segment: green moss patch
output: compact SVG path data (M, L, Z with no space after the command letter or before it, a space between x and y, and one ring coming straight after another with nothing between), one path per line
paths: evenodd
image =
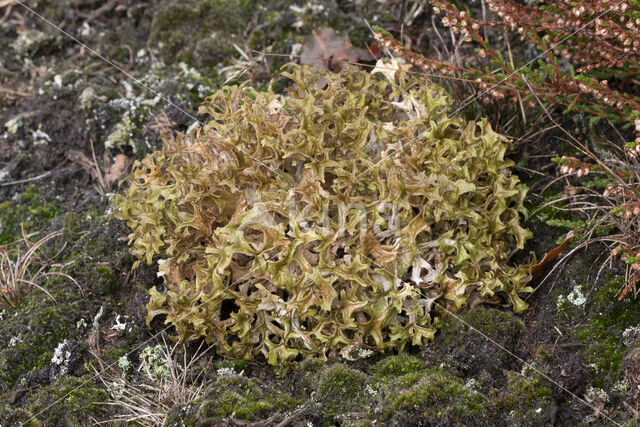
M623 345L622 334L626 328L637 325L640 318L640 299L626 298L619 302L617 297L619 290L623 284L624 278L621 277L610 281L600 289L590 296L586 303L588 321L576 329L575 334L585 345L581 350L587 364L592 364L594 376L593 386L608 389L615 383L622 378L621 362L627 349ZM582 306L573 310L583 310Z
M7 390L12 387L19 377L33 369L42 369L50 364L54 351L61 342L69 338L77 338L82 341L80 335L81 331L76 327L77 322L90 312L91 303L78 297L77 290L74 285L63 278L54 276L42 284L57 301L54 301L43 293L36 290L26 296L16 312L12 313L6 310L2 313L3 319L0 323L0 390Z
M391 378L424 371L426 368L425 361L409 354L405 353L401 353L401 354L383 359L368 369L369 371L375 378L379 379L386 380Z
M419 381L409 388L391 397L390 402L385 412L386 420L395 425L477 425L486 423L494 410L489 400L479 392L467 386L459 379L443 371L432 370Z
M167 59L182 61L190 64L194 63L203 66L212 66L229 58L230 54L234 49L232 44L244 45L240 34L247 24L256 5L254 0L189 0L170 3L159 10L154 16L152 24L150 41L159 47Z
M25 191L19 194L11 201L7 201L0 203L0 245L8 244L21 239L21 223L27 231L32 231L56 216L59 212L59 208L55 204L44 201L35 187L28 187Z
M339 416L347 416L354 413L366 414L371 411L375 401L374 397L375 393L374 383L370 377L360 371L343 364L337 364L329 367L322 372L318 379L317 394L317 400L326 419L332 420Z
M174 407L171 411L166 421L166 425L201 426L216 424L227 418L234 418L242 420L259 420L267 418L270 414L289 410L298 405L299 401L284 393L266 385L258 379L234 375L218 377L204 392L204 396L191 403Z
M35 418L30 421L30 425L42 425L46 426L63 425L74 426L89 425L95 420L105 419L112 412L108 406L103 404L110 399L108 392L93 381L89 374L80 378L67 376L62 377L56 382L47 386L40 387L37 392L30 397L24 408L24 413ZM23 422L28 420L23 418Z
M544 384L541 378L537 377L533 378L526 377L519 373L511 371L507 373L508 381L505 389L499 393L495 400L495 404L501 415L509 425L543 425L551 419L551 411L555 404L552 398L552 392Z

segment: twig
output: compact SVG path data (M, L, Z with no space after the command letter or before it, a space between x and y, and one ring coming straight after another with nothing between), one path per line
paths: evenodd
M14 0L0 0L0 8L5 8L3 7L11 6L16 4L18 3Z
M275 426L278 427L285 427L296 420L309 412L311 408L309 405L305 405L305 406L286 417L279 423Z
M32 95L29 93L18 91L6 88L0 86L0 93L7 93L11 95L13 95L25 97Z
M509 58L512 69L515 69L515 66L513 60L512 52L509 39L508 34L506 34L505 37ZM525 111L520 92L517 92L517 96L523 120L524 125L526 125L527 124L526 115Z
M570 133L560 125L558 123L552 116L542 102L533 89L524 75L520 75L521 78L527 86L531 93L536 99L538 103L541 107L549 119L551 121L564 133L565 133L582 152L589 156L597 163L607 171L612 176L616 177L622 186L627 187L626 183L616 174L603 162L586 146L577 139Z
M31 182L46 178L50 176L51 176L53 171L48 171L44 173L35 177L4 183L1 183L0 186L1 187L16 185L24 183Z

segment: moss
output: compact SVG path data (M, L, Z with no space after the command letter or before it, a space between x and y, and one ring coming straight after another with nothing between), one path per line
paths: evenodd
M419 381L426 376L427 372L423 371L416 371L418 372L413 372L403 375L395 377L390 377L389 388L393 393L396 393L411 387Z
M55 218L55 227L65 229L65 233L53 243L65 248L60 256L71 265L63 271L74 278L82 288L82 292L73 282L64 277L56 275L48 276L40 285L52 295L55 301L37 289L26 295L15 312L6 311L0 324L0 392L10 389L20 377L31 371L44 369L49 366L55 349L63 340L72 339L83 343L87 329L77 326L79 321L84 320L84 324L90 326L92 319L106 299L114 298L113 293L120 290L120 275L131 267L131 259L125 244L114 239L114 234L123 234L120 222L103 219L89 220L84 216L70 214ZM117 344L124 347L133 345L133 341L144 336L145 332L138 328L133 328ZM115 299L125 305L128 300L126 295ZM40 197L28 193L27 199L32 202ZM107 310L115 309L107 304Z
M343 364L335 364L324 369L317 379L317 395L316 399L327 422L332 422L339 416L345 416L355 413L367 413L371 412L374 399L370 390L374 390L374 382L372 378L360 371Z
M322 371L326 366L326 364L317 358L310 358L297 365L294 375L294 383L298 394L307 398L317 389L318 381L318 377Z
M133 260L124 242L120 242L113 236L125 235L126 230L119 221L114 221L107 217L99 217L95 219L69 214L64 220L64 226L65 230L74 229L74 233L65 233L67 243L70 248L65 254L65 261L72 264L66 272L80 282L86 284L92 293L97 296L106 297L113 296L123 289L121 285L126 273L130 271Z
M550 391L539 376L532 379L524 376L516 372L511 371L506 374L508 380L506 388L499 393L494 402L498 410L508 425L543 425L550 420L551 414L550 412L554 406L551 389Z
M15 201L7 201L0 203L0 245L11 243L21 238L21 224L28 230L34 228L38 228L54 217L59 213L59 207L53 203L45 202L38 193L36 188L31 186L23 192L15 197Z
M299 401L284 393L268 386L254 378L248 378L241 376L220 376L203 392L204 396L186 405L178 405L171 409L165 425L203 426L217 424L226 418L234 418L244 420L258 420L266 418L274 412L283 412L291 409L298 405Z
M595 364L593 387L608 389L617 381L623 377L620 367L625 351L622 341L622 334L625 329L631 326L636 326L640 315L640 299L626 298L620 302L616 296L625 279L621 277L610 281L600 289L593 293L587 302L586 306L588 310L588 322L583 326L577 328L575 334L585 345L581 350L587 364Z
M385 380L407 374L420 372L426 370L425 361L406 353L402 353L398 355L391 356L381 360L370 368L369 371L375 378Z
M119 286L119 283L115 275L111 266L107 265L97 266L95 270L96 274L93 288L97 293L102 294L111 294L117 290Z
M51 385L41 387L29 399L24 408L25 412L36 418L32 423L38 425L58 425L79 426L88 425L97 420L103 420L108 417L111 412L108 405L100 404L110 399L108 392L96 384L89 375L82 377L76 377L64 376Z
M11 397L8 393L4 395L0 394L0 425L15 426L22 425L30 427L31 426L36 426L40 425L36 422L25 423L24 421L31 418L31 414L22 408L14 408L3 402L11 402Z
M391 399L385 411L385 418L387 422L396 425L428 425L432 426L443 425L477 425L487 423L494 410L490 402L480 393L468 387L459 379L443 371L437 370L432 370L423 378L407 390L401 391Z
M0 390L7 390L23 375L33 369L42 369L49 365L55 349L63 340L70 338L77 338L81 340L76 324L89 310L91 303L85 300L79 299L75 287L62 277L52 275L43 285L52 295L56 301L38 291L34 291L26 296L14 314L6 316L0 324Z
M241 32L246 26L256 5L254 0L190 0L186 1L175 1L158 10L154 16L151 29L150 41L159 46L165 57L170 60L176 60L200 66L209 67L228 59L233 49L233 43L242 44Z

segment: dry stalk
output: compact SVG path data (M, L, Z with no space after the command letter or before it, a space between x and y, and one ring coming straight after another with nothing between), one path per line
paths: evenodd
M45 262L42 263L34 272L32 268L38 258L38 250L46 243L50 240L62 234L61 231L52 232L36 242L32 244L29 240L23 229L23 242L27 249L25 252L17 244L16 247L0 246L0 306L16 309L24 296L30 292L32 288L36 288L42 291L55 301L55 298L43 287L36 283L41 279L49 275L59 275L69 279L79 286L77 282L71 277L64 273L56 271L44 271L52 265Z
M103 423L121 422L136 423L147 426L163 425L169 411L174 405L187 403L196 400L201 394L208 382L201 377L206 370L200 370L198 374L194 374L195 367L204 357L212 347L203 348L204 344L199 347L191 358L187 357L186 351L182 352L181 358L176 351L179 343L170 347L164 338L160 346L167 369L166 375L150 375L144 372L140 374L141 381L134 381L123 372L112 364L108 365L101 359L99 354L92 348L91 353L98 361L100 369L93 368L96 374L114 399L103 403L120 409L120 414Z

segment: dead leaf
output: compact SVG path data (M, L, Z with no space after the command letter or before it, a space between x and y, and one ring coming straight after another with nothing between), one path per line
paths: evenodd
M341 68L348 62L367 61L377 60L375 52L365 49L353 47L347 36L338 36L333 28L323 28L314 30L311 35L306 38L302 48L300 63L304 65L312 64L321 69L326 70L330 70L334 69L336 64Z
M547 252L543 258L540 262L529 267L529 272L532 277L534 277L542 273L547 264L553 261L560 253L564 251L568 243L572 240L574 235L574 231L571 231L567 236L567 238L557 247Z
M123 154L118 154L112 158L109 152L105 151L103 158L103 162L104 170L99 167L92 144L92 160L80 150L71 150L65 155L68 159L82 167L94 180L98 189L101 194L107 193L111 191L113 183L127 170L132 162Z
M388 81L395 85L396 81L396 76L401 76L407 72L412 66L412 64L402 64L398 61L395 58L388 62L384 62L381 58L376 63L375 67L371 73L373 74L378 73L382 73Z
M110 165L108 172L105 176L105 178L108 184L111 185L118 180L120 176L124 173L127 167L127 161L128 159L126 155L122 154L117 154L114 159L114 163Z

